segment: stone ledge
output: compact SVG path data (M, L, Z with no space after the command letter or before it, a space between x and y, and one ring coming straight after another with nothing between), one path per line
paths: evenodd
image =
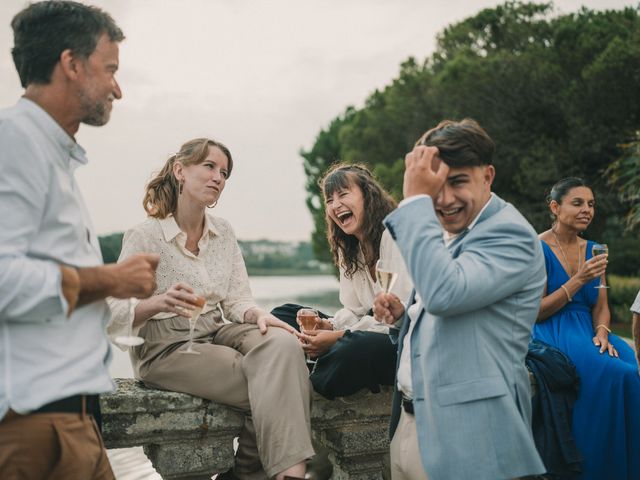
M229 407L186 394L150 389L133 379L116 379L117 388L116 392L102 396L103 434L107 448L143 446L154 467L166 479L185 479L210 478L212 474L226 471L233 463L233 438L238 436L242 423L242 415ZM388 479L388 425L391 408L391 388L386 388L379 394L359 393L342 400L330 401L314 394L311 423L315 440L327 449L334 468L333 479Z

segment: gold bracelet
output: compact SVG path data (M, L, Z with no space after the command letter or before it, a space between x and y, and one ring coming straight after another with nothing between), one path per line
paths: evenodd
M566 295L568 303L572 301L572 298L568 290L565 286L566 285L561 285L560 288L562 288L564 291Z
M600 324L596 326L595 330L597 331L598 328L603 328L609 333L611 333L611 331L607 326L603 324Z

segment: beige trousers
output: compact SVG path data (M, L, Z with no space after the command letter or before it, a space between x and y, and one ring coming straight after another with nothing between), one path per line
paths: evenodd
M115 480L98 428L92 416L72 413L38 413L23 416L14 414L12 418L5 417L0 424L0 480L67 480L74 479L97 480Z
M303 353L296 337L280 328L272 327L263 336L254 324L219 324L212 327L215 332L200 337L194 347L201 355L183 354L173 345L151 360L146 362L146 367L140 370L140 377L148 386L187 393L234 407L246 413L245 424L240 436L233 473L240 480L253 480L269 478L315 454L311 444L310 415L311 389ZM147 332L145 336L151 340L151 346L159 346L158 334L167 332ZM163 329L161 322L153 322Z
M408 414L402 410L399 422L394 434L390 447L391 475L393 480L429 480L423 466L419 450L415 417L414 415Z

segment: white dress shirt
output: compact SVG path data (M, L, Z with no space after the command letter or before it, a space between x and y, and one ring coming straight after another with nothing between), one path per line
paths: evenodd
M347 278L343 267L340 267L340 277L339 298L343 308L337 311L332 320L335 330L369 331L387 334L389 330L387 325L377 321L373 316L366 314L372 307L376 295L381 292L381 288L377 280L372 278L368 268L358 269L351 278ZM398 274L391 291L399 297L402 302L407 303L413 287L401 254L386 228L381 238L379 258L391 267L389 268ZM361 251L360 253L361 260L363 257Z
M206 214L203 234L198 244L199 252L197 256L186 248L186 234L180 230L172 215L162 220L152 218L126 232L124 237L120 261L136 253L149 252L160 255L161 260L156 272L157 285L154 295L163 293L178 282L188 283L198 294L205 296L207 301L202 313L204 314L216 308L219 303L226 319L232 322L243 323L246 310L256 306L252 296L244 260L233 230L227 220ZM126 335L133 319L130 313L128 301L108 298L113 317L108 327L109 337L113 340L120 335ZM177 314L160 312L151 318L156 319L174 318ZM137 334L141 327L132 330ZM119 347L126 351L127 347Z
M67 318L67 304L62 294L59 264L81 267L91 267L103 264L98 241L93 229L85 204L74 177L74 170L87 162L84 150L37 104L23 98L13 107L0 111L0 203L2 210L0 217L0 419L10 408L19 413L25 414L55 400L78 394L92 394L110 391L113 387L107 368L111 353L104 331L109 318L108 306L103 300L79 307Z
M414 303L408 307L407 313L410 323L408 330L403 340L403 347L397 373L397 384L398 390L402 392L405 397L413 398L412 379L410 355L411 351L411 337L419 316L423 309L423 305L420 296L416 294ZM488 206L493 196L492 192L490 198L466 229L468 231L472 229L476 224L481 215ZM452 234L443 229L443 238L446 246L450 245L460 234ZM399 208L419 198L429 197L425 194L422 194L409 197L400 201Z

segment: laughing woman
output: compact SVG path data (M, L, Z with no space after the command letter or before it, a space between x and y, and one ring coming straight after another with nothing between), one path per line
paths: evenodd
M339 269L340 301L343 306L332 318L319 321L316 329L303 335L305 352L318 360L310 377L315 390L329 399L349 395L365 388L377 393L382 385L393 385L396 366L396 347L388 337L389 327L376 321L370 312L375 296L382 289L376 279L375 265L379 259L384 261L388 270L397 273L397 279L391 291L403 302L408 299L412 285L400 253L382 223L382 219L397 206L395 202L373 177L369 170L363 165L338 164L329 170L320 182L325 202L325 217L327 225L327 236L335 262ZM273 309L273 314L295 326L290 315L285 315L300 306L289 305Z
M208 214L206 208L216 204L232 171L233 164L230 152L224 145L209 139L195 139L184 144L178 153L170 157L159 174L148 183L143 204L150 218L125 234L120 261L138 252L152 252L160 255L155 295L136 304L132 319L127 301L110 300L113 318L108 330L113 339L133 326L146 343L130 350L130 355L136 377L151 387L187 393L232 406L246 414L233 470L220 477L227 479L305 478L305 460L313 455L310 436L310 387L304 358L292 328L256 306L252 298L244 262L234 234L228 222ZM205 297L206 303L196 324L194 348L198 354L183 354L189 335L189 320L196 293ZM224 323L222 313L230 323Z
M578 478L582 480L599 480L603 479L640 480L640 379L633 350L610 330L610 313L607 302L607 290L597 286L603 281L607 262L607 255L592 256L593 242L578 237L593 221L595 201L592 190L579 178L567 178L558 182L551 190L549 207L555 220L551 228L540 235L544 254L547 273L547 284L533 336L559 349L568 355L575 365L580 377L580 393L574 406L572 428L576 444L583 457L583 472Z

